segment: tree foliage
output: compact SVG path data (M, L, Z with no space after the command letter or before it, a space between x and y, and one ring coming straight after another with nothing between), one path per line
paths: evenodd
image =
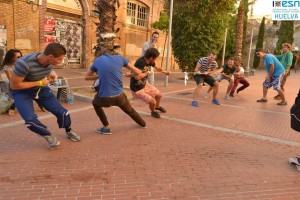
M160 15L159 21L155 21L152 25L153 28L160 30L164 32L167 32L168 30L169 21L169 17L166 13L162 12Z
M156 29L160 30L166 33L166 35L164 45L162 58L161 63L161 68L163 64L165 50L166 46L167 37L169 25L169 16L165 13L164 12L160 14L160 16L159 21L154 21L156 22L152 23L152 27Z
M263 17L263 18L260 25L259 30L258 37L256 45L256 49L263 48L264 37L265 27L265 17ZM258 58L255 54L253 64L253 68L256 68L254 69L258 68L260 60L260 58Z
M218 52L222 47L224 40L225 29L227 26L229 20L235 9L236 0L175 0L174 3L172 36L172 47L175 58L181 69L185 71L193 71L197 61L200 57L207 56L210 51L214 50Z
M236 28L235 30L236 24L236 20L237 16L236 15L232 15L229 20L228 25L228 29L226 43L226 51L225 58L227 58L231 57L235 55L236 39Z
M280 27L278 31L278 39L275 50L274 49L274 54L280 54L280 52L282 48L282 44L284 43L288 43L292 45L294 41L294 36L293 38L294 32L294 21L282 21L280 25Z
M243 46L243 37L244 25L245 7L245 0L241 0L239 5L238 10L236 24L236 41L235 56L240 59L241 59L241 56L238 55L241 55Z

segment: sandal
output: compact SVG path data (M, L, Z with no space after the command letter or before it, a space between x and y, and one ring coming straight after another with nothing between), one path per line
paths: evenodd
M264 98L257 100L257 102L267 102L267 99L262 99Z
M161 111L162 113L166 113L166 110L162 107L161 106L157 108L154 109Z
M287 105L287 101L282 101L278 103L276 104L278 105Z

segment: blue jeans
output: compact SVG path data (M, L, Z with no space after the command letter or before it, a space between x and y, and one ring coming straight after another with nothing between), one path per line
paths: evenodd
M34 88L19 90L12 90L12 94L14 99L15 104L20 114L25 121L26 127L32 131L42 136L51 135L46 126L40 122L37 118L37 116L34 111L33 102L34 99L37 94L39 87ZM37 103L56 116L59 128L70 128L71 124L71 121L68 110L62 107L62 106L58 100L54 95L49 87L42 87L39 93L39 98L35 100Z

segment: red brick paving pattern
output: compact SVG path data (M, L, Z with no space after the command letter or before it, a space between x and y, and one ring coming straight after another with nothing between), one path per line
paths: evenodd
M299 135L289 129L289 107L279 107L271 100L265 105L258 105L253 101L258 97L260 83L259 73L253 84L253 89L246 91L237 98L228 101L222 100L223 105L218 107L210 104L210 99L204 101L199 108L190 107L190 95L181 95L177 92L166 95L161 104L167 109L166 118L158 119L142 114L147 122L147 129L143 129L137 126L128 116L118 109L111 108L105 110L110 121L113 134L109 136L97 135L94 130L101 126L89 102L77 102L72 105L63 104L69 109L78 112L72 112L73 128L81 134L82 141L78 143L72 142L67 139L63 131L57 128L56 120L47 113L36 112L46 117L42 120L61 142L61 146L56 149L49 149L45 141L24 128L23 124L0 128L1 135L0 146L0 199L6 200L29 199L65 199L70 200L93 199L205 199L213 200L218 199L280 199L285 200L298 199L300 187L299 172L287 163L288 158L300 154L300 145L293 146L275 142L266 141L213 129L176 121L178 119L235 130L239 130L293 142L299 142ZM185 87L181 84L171 83L168 88L159 87L164 93L193 88L192 84ZM148 108L142 102L134 100L132 104L137 110L148 113ZM21 119L17 116L12 119L7 116L0 115L1 126ZM226 83L220 90L220 94L224 93ZM290 93L296 94L296 86ZM257 93L250 92L256 87ZM290 103L294 97L289 97ZM229 107L233 105L238 107Z

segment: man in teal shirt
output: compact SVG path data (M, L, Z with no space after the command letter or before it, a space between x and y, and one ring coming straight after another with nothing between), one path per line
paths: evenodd
M257 56L261 59L263 59L265 67L267 72L267 76L263 84L263 98L256 101L259 102L267 102L267 92L269 88L273 87L278 93L282 101L277 104L278 105L287 105L287 101L285 100L285 96L280 86L285 71L283 66L282 65L274 55L268 54L263 50L261 49L257 49L256 52L256 56Z
M281 62L281 63L285 69L285 72L283 78L281 82L281 88L284 93L284 86L286 82L287 78L289 74L290 68L292 66L293 54L291 51L291 47L293 47L288 43L283 43L282 46L283 54L274 56ZM277 95L273 98L276 99L280 99L280 97L281 96Z

